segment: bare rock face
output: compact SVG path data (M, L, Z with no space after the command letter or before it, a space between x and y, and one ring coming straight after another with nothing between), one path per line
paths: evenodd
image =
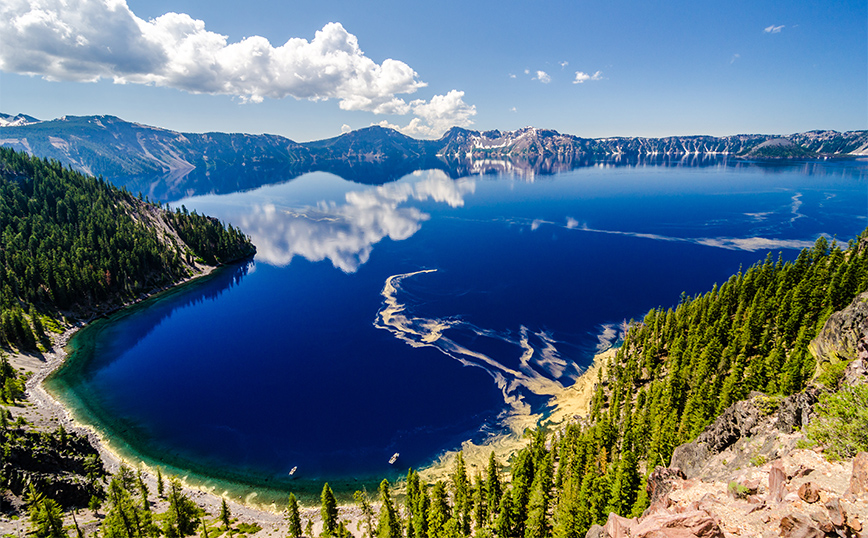
M868 384L868 341L862 340L859 344L858 350L859 356L857 359L850 363L844 373L842 380L842 385L852 386Z
M787 433L800 429L807 425L814 414L813 406L818 400L819 391L815 388L810 388L805 391L800 393L794 394L785 398L780 402L774 427L779 431Z
M690 443L685 443L676 447L671 458L671 466L682 470L686 476L693 477L697 475L711 457L716 455L710 452L706 444L695 441Z
M724 538L724 534L716 518L703 510L690 510L675 513L664 510L660 510L643 516L640 520L625 518L611 513L603 530L605 538L656 538L660 537L677 538ZM590 531L586 538L591 536Z
M649 509L645 512L649 512L659 507L665 508L669 505L667 497L673 486L673 482L677 480L682 480L686 478L683 472L677 468L673 468L657 467L648 478L646 487L649 494L650 504Z
M769 472L768 483L768 501L774 503L778 503L782 501L786 494L787 475L779 459L773 463Z
M830 316L819 335L809 345L809 349L817 361L817 372L822 371L823 364L834 364L844 361L848 362L859 358L864 354L863 359L867 358L865 344L868 340L868 291L860 295L845 309L835 313Z
M725 410L697 439L696 443L704 443L710 452L718 453L735 443L739 438L751 435L764 415L754 403L752 398L734 403Z
M682 470L688 478L696 476L709 459L736 443L740 438L750 436L755 434L765 414L755 403L752 398L734 403L728 408L693 442L680 445L675 448L670 463L671 467L676 467ZM759 393L752 393L752 397L763 396Z
M862 497L868 494L868 452L861 452L853 459L853 468L848 493L858 497Z
M626 538L634 536L633 535L632 531L638 523L636 519L626 518L613 513L610 513L605 526L603 536L606 538Z
M725 538L717 520L706 512L701 510L692 510L680 513L672 513L660 512L650 515L642 520L633 530L629 536L633 537L675 537L720 538Z

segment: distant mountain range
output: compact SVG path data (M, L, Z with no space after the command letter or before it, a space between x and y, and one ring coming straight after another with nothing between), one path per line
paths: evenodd
M186 194L244 189L291 178L309 171L328 171L361 183L384 183L419 168L441 168L454 175L513 169L544 173L574 168L596 160L679 159L700 157L793 158L868 155L868 131L813 131L791 135L676 136L663 138L625 137L590 139L529 127L511 131L475 131L454 127L437 140L417 140L390 129L375 126L354 131L330 139L300 143L281 136L216 133L184 133L128 122L113 116L68 116L44 122L27 115L0 114L0 144L41 157L49 157L82 172L112 178L123 178L130 188L138 187L144 192L154 191L153 180L159 176L167 191L177 188L174 198ZM237 177L235 184L214 186L212 174Z

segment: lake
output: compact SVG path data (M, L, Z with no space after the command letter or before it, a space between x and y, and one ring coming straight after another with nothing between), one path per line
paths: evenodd
M601 164L549 175L502 173L453 177L441 170L420 170L381 185L361 185L321 171L239 193L195 196L171 202L230 222L248 232L258 250L254 261L228 267L86 327L71 340L69 363L48 381L48 388L84 422L95 426L121 454L257 503L283 499L289 490L312 501L326 480L343 495L424 466L469 438L478 442L529 415L544 415L550 394L573 383L597 352L616 343L626 323L655 307L676 305L682 292L700 294L769 254L791 260L821 234L847 242L868 226L868 160L779 164L718 161L701 166Z

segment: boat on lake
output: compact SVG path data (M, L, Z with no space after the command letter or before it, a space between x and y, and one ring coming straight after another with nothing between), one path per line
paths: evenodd
M389 464L392 465L396 462L399 457L399 453L397 451L396 453L392 455L392 456L389 460Z

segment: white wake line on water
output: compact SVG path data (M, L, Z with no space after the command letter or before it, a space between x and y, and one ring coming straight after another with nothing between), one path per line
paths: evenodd
M504 425L520 433L530 420L537 421L519 389L524 389L536 395L554 396L563 392L564 386L554 378L560 378L570 365L557 351L554 340L545 333L532 333L522 325L518 342L493 331L481 329L459 319L440 319L408 316L405 312L407 306L398 301L401 281L407 278L437 271L431 269L394 275L387 278L382 292L383 306L377 314L374 324L376 328L388 330L396 337L414 348L433 347L464 365L481 368L491 375L501 392L508 409L500 418ZM471 331L477 335L501 340L520 348L519 365L517 369L506 366L486 354L472 350L455 342L444 334L447 330L460 328ZM543 344L537 349L530 342L530 336L536 336ZM548 377L535 368L540 369L553 377Z
M534 218L531 224L531 229L536 230L543 224L560 227L568 230L633 237L668 242L681 242L731 250L739 250L752 252L762 250L789 249L801 249L813 247L815 240L778 239L759 237L733 238L729 237L703 238L687 238L637 232L598 229L592 228L584 224L580 225L576 219L568 216L566 225ZM828 239L832 238L826 234L819 234Z

